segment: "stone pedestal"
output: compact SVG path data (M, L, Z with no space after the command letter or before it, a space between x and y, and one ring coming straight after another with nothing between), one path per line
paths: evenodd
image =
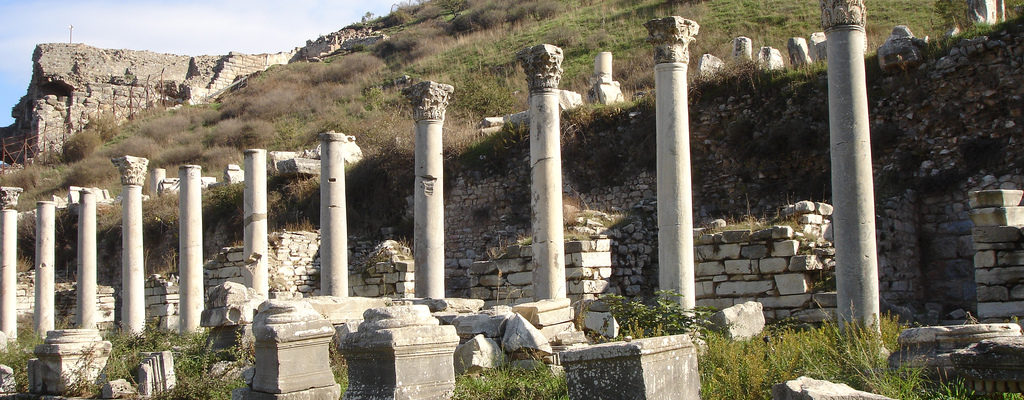
M530 110L531 216L534 258L537 267L534 273L536 299L566 298L562 188L562 175L560 148L560 117L558 85L562 74L561 63L563 59L562 49L547 44L525 48L516 55L525 71L530 92Z
M289 301L271 300L262 304L253 326L256 341L255 372L250 387L236 389L232 394L232 399L281 399L336 400L340 394L340 387L335 381L329 363L329 345L335 331L331 323L319 314L307 303L300 301Z
M35 287L34 320L36 333L45 339L47 332L54 329L55 325L54 305L55 301L55 272L54 268L55 252L55 203L48 201L37 202L36 225L35 274Z
M565 369L570 400L595 400L630 399L699 400L700 379L696 351L688 335L676 335L635 340L627 342L616 342L586 347L578 350L565 350L558 356Z
M694 41L700 26L694 21L675 16L648 21L645 25L649 32L648 42L654 46L656 99L657 193L659 289L674 291L681 295L678 299L685 310L695 308L695 277L694 273L692 199L689 136L689 120L687 100L687 68L689 60L688 45Z
M831 149L833 197L834 201L833 228L836 249L837 317L844 322L858 322L878 330L879 300L873 183L868 110L864 57L865 31L865 9L863 0L822 0L822 24L827 36L829 99L829 118Z
M122 329L134 333L143 333L145 326L145 264L143 248L142 189L148 165L148 159L128 156L111 159L112 163L120 169L122 185L122 298L121 321Z
M748 61L753 59L753 43L751 39L747 37L738 37L733 40L733 46L732 57L735 59Z
M35 347L34 353L37 358L28 361L29 392L35 394L63 395L70 386L80 382L94 383L105 366L112 347L111 343L103 340L96 329L70 329L68 330L55 330L48 332L44 343Z
M8 340L15 339L17 335L17 236L17 226L18 212L14 209L17 205L18 199L23 189L15 187L0 187L0 329L6 336Z
M78 236L77 289L76 326L80 329L96 329L98 316L97 301L97 265L96 220L96 195L92 189L83 189L80 193L78 209L79 215Z
M955 352L951 356L952 362L960 376L966 378L968 386L980 394L1007 393L1024 393L1024 372L1021 367L1024 363L1024 336L987 339Z
M414 234L414 247L413 252L416 268L415 291L416 297L441 299L445 297L444 269L444 204L442 128L449 97L454 90L453 86L426 81L407 88L403 91L412 104L416 123L415 140Z
M257 309L267 298L259 293L254 289L238 283L228 281L211 289L209 295L209 309L203 310L201 317L201 326L211 328L208 340L208 346L212 349L216 350L229 348L239 343L240 336L251 334L251 330L247 332L246 327L252 324Z
M348 364L349 386L343 398L347 400L366 399L425 400L450 399L455 383L453 352L460 341L454 326L440 326L438 320L431 315L426 305L413 305L371 309L366 311L358 332L347 334L338 346Z
M166 170L163 168L154 168L149 171L149 195L154 197L160 195L160 186L163 181L166 177Z
M269 273L267 195L267 171L266 150L260 149L249 149L244 152L244 180L245 184L244 197L244 255L247 260L255 261L254 269L250 270L246 268L242 270L243 279L260 294L265 297L269 295L269 284L268 277Z
M343 145L348 142L346 135L334 131L320 134L321 146L320 214L321 250L321 294L338 297L345 297L349 296L348 281L347 218L346 211L344 156Z
M204 308L203 259L202 203L201 198L201 167L196 165L186 165L179 168L179 265L180 287L180 307L179 332L195 332L200 326L201 313Z

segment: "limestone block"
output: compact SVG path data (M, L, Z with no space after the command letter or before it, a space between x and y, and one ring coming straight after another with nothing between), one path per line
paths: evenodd
M502 308L497 307L492 309L482 311L478 313L458 316L453 321L457 334L461 337L470 338L478 334L482 334L487 337L492 338L498 338L502 337L504 332L506 321L514 315L511 309L506 307Z
M794 272L818 270L822 270L823 265L816 255L797 255L790 258L789 266L789 270Z
M900 334L898 340L899 347L890 356L888 360L890 367L897 368L904 366L914 368L924 368L926 373L942 376L951 376L955 373L950 356L953 352L967 347L982 340L1003 337L1021 337L1021 329L1019 325L1010 323L1008 324L981 324L938 326L931 326L905 329Z
M171 390L176 386L176 377L174 369L173 354L169 351L164 351L160 352L144 352L140 354L141 358L141 362L135 372L138 385L138 393L143 396L150 397Z
M137 391L125 378L112 381L106 382L101 389L101 399L128 399L135 398L139 395Z
M755 296L763 294L774 288L774 281L750 281L746 282L742 281L727 281L719 284L716 289L716 294L720 296L734 296L738 295L751 296Z
M277 162L276 167L276 173L284 175L294 175L317 176L320 174L321 170L320 160L296 157L296 158L282 160Z
M792 274L783 274L775 275L774 278L779 294L784 295L804 294L810 291L810 285L806 275L802 273L794 273Z
M800 216L798 222L802 224L816 224L820 225L824 222L824 218L822 215L814 214L805 214Z
M259 292L242 284L228 281L209 290L209 309L203 310L200 321L200 325L206 327L228 326L252 323L256 310L262 302L266 300Z
M796 295L772 296L762 298L757 301L762 304L764 308L771 309L787 309L804 308L812 299L812 294L798 294ZM831 307L835 306L833 303Z
M988 243L1011 242L1015 242L1019 240L1021 236L1020 228L1011 226L980 226L972 228L972 238L975 243Z
M969 213L971 219L975 226L1020 226L1024 225L1024 207L1018 206L1012 206L1008 207L1000 207L972 209Z
M968 347L952 353L951 359L956 371L971 381L980 382L1003 383L997 387L987 387L979 391L984 393L1007 392L1020 392L1020 387L1024 380L1024 371L1021 370L1020 365L1024 364L1024 337L1003 337L983 340ZM1010 382L1018 390L1008 390L1005 386Z
M998 190L992 190L972 191L968 193L969 197L969 205L971 209L1000 207L1010 207L1019 206L1024 195L1024 190L1014 190L1000 189Z
M925 40L915 38L906 26L898 26L893 29L891 34L882 46L878 47L878 60L880 68L884 71L902 71L919 65L925 60L922 51L928 44Z
M235 164L228 164L225 168L224 172L223 181L224 183L229 184L241 183L244 182L244 172L239 165Z
M785 69L785 63L781 53L779 50L771 47L763 47L758 51L757 60L758 67L767 71Z
M762 304L755 301L751 301L734 305L717 312L711 316L710 321L714 329L722 333L728 338L734 340L748 340L760 334L764 328L765 324L765 319Z
M986 285L1004 285L1013 284L1024 281L1024 266L1011 266L1013 267L980 268L975 270L975 280L977 284ZM999 265L1008 265L1003 263L1004 259L1003 254L999 254Z
M609 83L598 83L591 87L588 93L589 100L594 103L607 105L625 101L624 95L622 94L619 82L614 81Z
M814 62L823 61L827 59L827 39L824 32L816 32L811 34L810 39L810 47L811 57ZM822 215L830 215L830 213Z
M548 341L547 337L531 324L527 319L520 315L515 315L506 322L504 335L502 337L502 346L505 351L510 354L518 352L523 352L532 356L541 357L552 354L552 349Z
M795 256L799 249L799 242L795 240L785 240L781 241L773 242L772 247L771 255L774 257L782 257Z
M749 274L754 273L751 260L742 259L740 260L726 260L724 263L725 274L726 273L730 275L745 274Z
M456 375L467 374L475 374L487 369L495 368L501 365L504 361L504 354L498 343L493 340L482 335L476 335L469 341L457 347L454 353L454 369Z
M354 297L314 296L303 299L315 310L334 324L338 324L350 321L358 320L362 320L364 312L372 308L385 307L389 299L381 298Z
M738 37L733 40L733 46L732 57L735 59L748 60L752 60L753 44L751 39L747 37Z
M566 266L589 267L609 267L612 265L610 252L588 252L584 253L574 253L566 255Z
M751 244L742 246L741 251L741 257L748 259L758 259L766 257L768 254L768 249L766 245L760 244Z
M775 257L770 257L759 260L758 265L758 271L762 274L775 274L784 272L791 261L787 261L787 258Z
M413 299L395 299L393 302L394 305L411 305L420 304L428 306L431 313L447 312L462 313L474 313L480 311L484 306L484 301L479 299L463 298L429 299L415 298Z
M696 350L687 334L640 339L624 342L616 342L563 351L559 358L565 370L570 400L636 399L659 400L698 400L700 383Z
M891 400L895 400L884 396L856 390L845 384L838 384L827 381L814 379L804 376L796 379L773 385L772 390L773 400Z
M697 261L717 261L729 259L738 259L740 256L741 246L738 244L723 244L719 245L704 245L695 247Z
M799 37L792 37L787 42L787 47L789 55L790 64L796 67L807 65L813 62L812 60L806 39Z
M582 96L580 93L575 92L567 90L559 90L559 104L560 110L566 110L578 107L584 104Z
M980 319L997 318L1009 318L1024 315L1024 301L1013 301L1011 302L979 302L977 305L978 315Z
M725 63L721 59L710 54L704 54L698 59L697 66L697 74L702 77L709 78L714 76L721 72L725 68Z
M573 322L569 321L565 322L538 328L540 333L552 343L557 340L560 335L575 331L575 326Z
M604 280L582 280L576 281L568 282L568 291L573 294L581 294L585 293L594 294L598 294L605 293L610 285L608 281Z
M110 342L102 340L97 329L69 329L49 331L44 343L36 346L34 352L37 358L30 361L28 366L29 386L29 393L63 395L68 388L68 384L80 382L93 383L99 376L100 371L105 367L112 346Z
M618 336L620 327L617 321L610 312L604 312L589 310L584 315L584 328L597 333L608 338L613 338Z
M308 303L301 301L269 300L262 304L253 324L253 332L255 339L255 373L251 387L251 391L273 394L282 394L307 390L313 388L327 388L337 386L329 364L328 349L331 340L336 333L332 324Z
M573 320L573 310L570 306L570 300L566 298L561 299L551 299L528 303L524 303L513 306L513 311L524 317L537 328L560 323Z

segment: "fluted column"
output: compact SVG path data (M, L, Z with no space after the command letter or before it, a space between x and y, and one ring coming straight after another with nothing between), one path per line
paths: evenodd
M827 36L827 51L829 94L829 117L832 169L833 229L836 252L837 313L840 320L846 322L860 322L878 329L879 301L872 164L864 54L865 32L865 9L863 0L821 0L822 24Z
M249 149L244 152L245 179L244 202L244 255L248 262L256 261L252 270L244 269L243 276L246 280L248 285L266 297L269 293L268 270L268 257L267 175L266 150L262 149Z
M200 326L200 316L204 306L203 263L203 248L201 184L201 167L197 165L186 165L179 168L179 253L180 301L179 331L184 333L197 331Z
M97 329L97 252L96 229L96 195L93 188L83 188L80 192L79 207L77 279L77 329Z
M112 163L117 166L121 174L122 190L121 198L122 212L122 257L121 326L123 330L134 333L140 333L144 331L146 319L145 278L145 266L143 244L142 191L149 162L147 158L127 156L112 159Z
M55 203L51 201L38 201L36 212L35 282L35 301L34 312L35 332L41 337L45 338L47 332L55 329L55 316L54 312L55 294L54 288L55 274Z
M526 74L530 95L530 151L531 173L531 216L533 240L532 244L533 256L536 267L534 274L534 296L537 300L566 298L564 247L564 238L560 144L560 117L558 85L563 71L561 65L563 58L562 49L551 45L544 44L522 49L517 56Z
M455 88L449 85L426 81L405 89L404 93L413 105L415 126L415 176L414 199L414 248L415 276L415 293L416 297L441 299L445 297L444 242L445 238L444 225L443 147L442 142L443 125L449 97Z
M657 195L659 289L677 292L681 295L678 299L682 308L691 309L695 307L695 276L694 271L691 163L690 159L687 72L689 57L688 45L694 41L699 29L698 23L676 16L647 21L645 25L649 32L648 42L654 46L656 101Z
M14 209L17 205L18 200L23 189L15 187L0 187L0 330L10 339L17 338L17 299L16 295L17 287L17 222L18 212Z
M348 267L347 226L344 159L341 145L348 139L344 133L328 132L320 134L321 146L321 176L320 185L321 207L320 217L321 235L321 293L326 296L348 297Z

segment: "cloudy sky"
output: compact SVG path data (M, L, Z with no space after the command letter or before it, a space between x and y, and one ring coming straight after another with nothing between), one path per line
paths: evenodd
M226 54L230 51L249 53L265 53L289 50L321 35L332 32L360 19L367 12L384 16L398 0L207 0L182 0L170 1L148 0L0 0L0 127L11 124L10 110L26 91L31 75L31 58L35 43L68 42L69 25L73 25L73 41L103 48L124 48L187 55Z

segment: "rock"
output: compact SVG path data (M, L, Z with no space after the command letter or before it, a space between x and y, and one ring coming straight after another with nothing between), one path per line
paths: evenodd
M1003 337L984 340L969 347L952 353L951 360L957 372L974 383L982 383L973 385L977 391L984 393L1007 392L1019 392L1024 385L1024 371L1021 367L1024 363L1024 337Z
M803 37L793 37L788 40L787 45L789 56L790 64L795 67L811 64L812 60L807 42Z
M1020 190L983 190L981 191L971 191L968 193L969 197L969 206L973 209L981 208L1004 207L1010 207L1019 206L1024 195L1024 191Z
M1005 19L1005 3L1001 0L967 0L968 8L967 13L969 19L975 23L984 24L996 24Z
M284 175L295 175L316 176L320 175L321 169L320 161L306 158L294 158L282 160L277 162L276 173Z
M223 181L224 183L229 184L241 183L244 182L244 172L239 165L235 164L228 164L225 168L224 172Z
M566 110L574 108L580 106L584 104L582 95L579 93L567 90L559 90L559 105L561 110Z
M614 81L609 83L597 83L590 88L588 92L588 99L594 103L607 105L625 101L625 99L618 81Z
M895 400L884 396L856 390L845 384L839 384L827 381L814 379L804 376L796 379L774 385L772 391L773 400Z
M726 308L713 314L710 320L715 330L721 332L727 337L733 340L748 340L760 334L763 330L765 325L765 321L762 304L755 301L750 301Z
M878 50L878 59L880 68L886 72L906 70L919 65L924 61L922 50L927 46L927 41L915 38L907 26L896 26L889 37Z
M752 60L753 44L750 38L741 36L734 39L733 42L733 47L732 56L734 59L747 60Z
M675 335L609 343L567 350L559 353L559 359L565 371L570 399L653 399L698 400L700 383L696 350L688 335Z
M546 326L555 325L573 320L573 310L570 306L570 300L566 298L560 299L541 300L536 302L524 303L513 306L513 311L521 315L525 318L535 327L540 329Z
M524 352L537 358L549 355L553 352L547 338L524 317L520 315L516 315L506 322L504 334L502 338L502 346L505 352L510 354L518 352Z
M815 62L827 60L827 38L824 32L816 32L811 34L810 39L810 51L811 59Z
M101 390L101 399L110 399L135 398L138 394L135 388L125 379L117 379L119 380L109 381L104 384Z
M720 59L710 54L703 54L697 63L697 72L699 77L709 78L714 76L723 70L726 64Z
M494 368L500 366L504 360L504 355L499 344L493 340L485 337L482 335L478 335L469 341L457 347L454 353L454 366L456 375L480 373L484 370Z
M618 336L620 327L613 315L609 312L604 312L594 311L591 309L584 314L584 328L597 333L608 338L614 338Z
M209 308L202 311L200 324L204 327L217 327L243 325L252 323L257 309L266 299L254 289L235 282L228 281L211 289L209 293Z
M510 309L506 307L486 310L473 314L462 315L455 317L453 323L459 336L465 338L470 338L478 334L482 334L487 337L499 339L503 337L505 331L506 321L515 314Z
M785 68L785 62L779 50L771 47L762 47L757 55L757 63L760 68L766 70L780 70Z

